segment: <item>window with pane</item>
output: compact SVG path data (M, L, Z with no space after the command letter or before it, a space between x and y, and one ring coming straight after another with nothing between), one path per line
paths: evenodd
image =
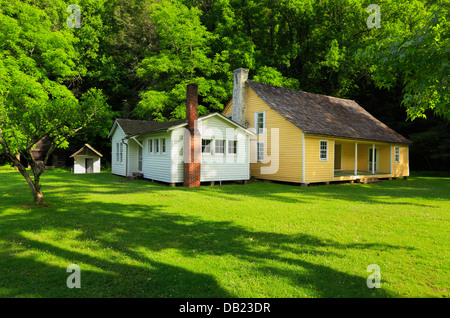
M166 140L167 139L163 138L161 140L161 147L162 153L165 153L166 151Z
M256 113L256 134L264 134L265 122L265 113L263 112L258 112L260 113Z
M215 140L215 153L218 154L224 154L225 150L225 140Z
M257 161L260 162L264 161L264 156L265 146L263 141L258 141L257 144Z
M326 140L320 140L320 160L323 161L327 161L328 159L328 141Z
M228 154L236 154L237 152L237 141L235 140L229 140L228 143Z
M395 156L395 162L398 163L400 162L400 149L397 145L394 149L395 151L394 150Z
M211 153L211 146L212 140L210 139L202 139L202 153Z
M148 142L148 153L151 154L153 153L153 139L149 139Z

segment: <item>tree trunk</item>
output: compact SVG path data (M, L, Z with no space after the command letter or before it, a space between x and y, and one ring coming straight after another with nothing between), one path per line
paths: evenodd
M45 203L44 197L41 191L40 186L40 176L44 170L45 166L45 162L41 163L42 162L36 163L30 150L23 153L24 156L30 164L32 172L33 172L34 180L32 180L25 167L20 160L20 153L13 153L6 142L1 127L0 128L0 145L6 150L6 154L13 163L15 168L17 168L22 175L24 177L30 188L34 198L34 203L40 205L44 205Z
M34 198L34 203L38 205L44 205L45 203L44 197L40 189L39 179L37 171L33 171L34 177L35 175L34 182L31 178L26 169L21 163L15 156L10 156L10 157L17 168L22 175L25 179L29 186ZM39 165L32 165L32 169L39 169Z
M45 205L46 201L45 203L44 197L41 191L32 188L32 192L34 197L34 203L38 205Z
M15 154L16 159L20 162L20 153L16 153L18 154ZM16 164L14 164L14 168L17 172L18 170L18 168Z
M40 189L39 180L40 179L36 179L33 181L23 166L19 166L19 170L27 182L30 188L34 198L34 203L40 205L45 204L44 196L43 195Z

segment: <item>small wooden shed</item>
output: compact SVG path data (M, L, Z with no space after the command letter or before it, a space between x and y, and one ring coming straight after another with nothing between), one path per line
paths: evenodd
M85 144L82 148L69 157L74 158L74 164L73 173L77 174L88 173L100 173L101 169L100 167L102 154L97 151L91 146L89 144Z

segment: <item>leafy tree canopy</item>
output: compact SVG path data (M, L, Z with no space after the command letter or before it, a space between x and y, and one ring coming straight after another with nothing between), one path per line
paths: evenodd
M68 146L67 139L89 124L96 125L101 131L102 123L110 119L109 107L100 91L94 88L87 91L79 99L67 88L67 81L79 75L76 65L77 51L73 48L76 40L69 30L54 30L51 21L45 11L27 3L9 0L0 2L1 9L0 14L0 142L6 153L18 168L30 186L37 203L43 203L43 196L40 190L39 178L50 155L54 149ZM46 135L52 140L50 149L42 163L36 163L30 149ZM23 155L31 165L31 176L15 155Z

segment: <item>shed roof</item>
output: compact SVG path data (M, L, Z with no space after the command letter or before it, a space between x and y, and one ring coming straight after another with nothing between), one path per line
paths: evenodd
M410 141L390 128L374 117L353 100L344 99L323 95L304 92L260 83L248 80L247 83L265 103L301 130L306 134L325 135L355 139L359 139L397 143L411 143Z
M86 148L90 150L100 157L104 156L96 150L91 146L89 144L85 144L83 147L76 152L70 156L70 158L74 157L81 153L82 151L86 149Z

